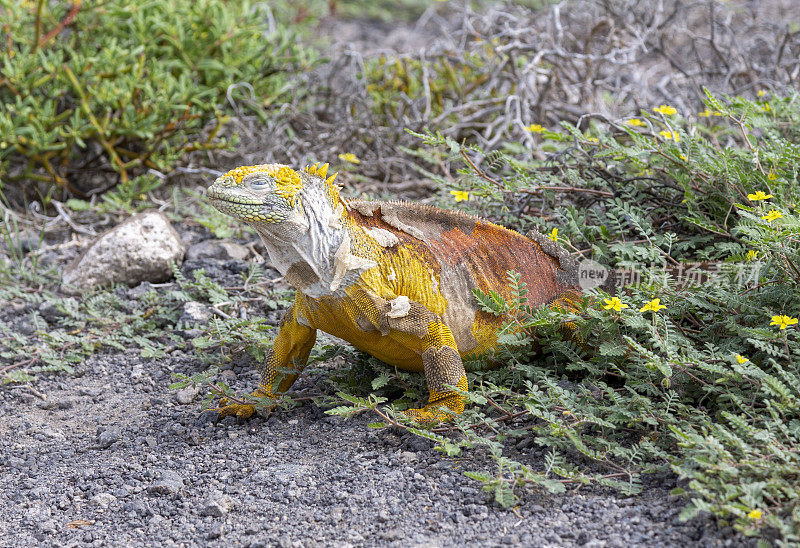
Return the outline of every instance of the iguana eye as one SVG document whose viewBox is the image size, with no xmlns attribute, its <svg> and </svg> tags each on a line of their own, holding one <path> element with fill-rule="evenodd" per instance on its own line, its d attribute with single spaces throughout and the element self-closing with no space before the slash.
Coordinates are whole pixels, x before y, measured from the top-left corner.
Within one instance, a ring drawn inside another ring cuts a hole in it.
<svg viewBox="0 0 800 548">
<path fill-rule="evenodd" d="M 245 184 L 247 187 L 253 190 L 263 190 L 269 187 L 272 182 L 271 178 L 264 176 L 254 176 L 246 179 Z"/>
</svg>

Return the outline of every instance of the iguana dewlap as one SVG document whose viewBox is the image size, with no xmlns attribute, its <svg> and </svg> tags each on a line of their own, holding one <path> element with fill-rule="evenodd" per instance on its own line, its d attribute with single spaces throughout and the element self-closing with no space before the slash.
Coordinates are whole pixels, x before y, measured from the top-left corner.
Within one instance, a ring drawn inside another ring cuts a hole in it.
<svg viewBox="0 0 800 548">
<path fill-rule="evenodd" d="M 434 422 L 462 412 L 467 382 L 461 356 L 487 353 L 496 343 L 496 332 L 505 319 L 481 311 L 472 290 L 496 291 L 508 299 L 507 270 L 518 271 L 527 285 L 529 305 L 566 303 L 577 295 L 575 267 L 567 265 L 568 255 L 551 241 L 537 233 L 530 238 L 474 216 L 401 201 L 383 202 L 342 199 L 332 176 L 326 179 L 328 164 L 296 170 L 284 165 L 269 164 L 235 169 L 218 178 L 206 193 L 214 207 L 252 226 L 262 238 L 272 263 L 297 290 L 295 301 L 282 320 L 274 345 L 261 369 L 262 377 L 256 395 L 273 397 L 289 389 L 305 365 L 319 329 L 335 336 L 387 363 L 411 371 L 424 372 L 430 393 L 428 405 L 406 412 L 421 422 Z M 221 414 L 249 417 L 255 410 L 252 405 L 229 404 L 222 407 Z M 281 377 L 278 370 L 290 369 L 292 374 Z"/>
</svg>

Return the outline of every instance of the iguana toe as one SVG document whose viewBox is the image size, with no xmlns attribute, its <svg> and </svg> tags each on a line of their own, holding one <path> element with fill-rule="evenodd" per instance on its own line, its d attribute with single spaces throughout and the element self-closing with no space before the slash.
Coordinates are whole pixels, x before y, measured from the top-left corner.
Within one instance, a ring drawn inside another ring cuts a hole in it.
<svg viewBox="0 0 800 548">
<path fill-rule="evenodd" d="M 254 415 L 257 409 L 254 404 L 239 402 L 235 402 L 225 397 L 220 398 L 218 412 L 220 417 L 233 416 L 243 419 L 247 419 Z M 251 397 L 260 398 L 267 398 L 274 399 L 275 396 L 268 390 L 260 387 L 251 394 Z M 267 413 L 272 410 L 273 406 L 266 406 Z"/>
<path fill-rule="evenodd" d="M 465 400 L 462 392 L 468 391 L 468 383 L 466 375 L 463 375 L 456 384 L 459 391 L 450 391 L 452 390 L 439 391 L 431 390 L 429 403 L 421 409 L 410 409 L 403 412 L 408 416 L 416 423 L 423 426 L 428 426 L 451 421 L 458 415 L 463 413 L 465 406 Z"/>
<path fill-rule="evenodd" d="M 430 405 L 430 404 L 421 409 L 409 409 L 403 412 L 417 424 L 421 426 L 431 426 L 452 420 L 455 415 L 453 411 L 447 412 L 448 409 L 438 405 Z"/>
</svg>

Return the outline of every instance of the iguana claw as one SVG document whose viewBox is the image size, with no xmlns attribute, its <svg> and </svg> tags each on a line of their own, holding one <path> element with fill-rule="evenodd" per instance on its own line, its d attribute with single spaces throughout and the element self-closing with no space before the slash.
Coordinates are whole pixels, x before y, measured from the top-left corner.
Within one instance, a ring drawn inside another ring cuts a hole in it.
<svg viewBox="0 0 800 548">
<path fill-rule="evenodd" d="M 454 391 L 449 389 L 442 391 L 431 390 L 429 403 L 421 409 L 410 409 L 405 411 L 404 414 L 409 417 L 416 423 L 422 426 L 429 426 L 451 421 L 457 416 L 463 413 L 465 406 L 465 400 L 462 392 L 468 391 L 468 381 L 466 375 L 462 375 L 458 382 L 454 383 L 458 391 Z"/>
<path fill-rule="evenodd" d="M 225 397 L 221 397 L 219 404 L 219 408 L 216 409 L 220 417 L 230 416 L 234 416 L 244 420 L 249 418 L 255 414 L 257 409 L 255 405 L 247 403 L 243 403 L 233 402 Z M 274 398 L 270 391 L 266 390 L 261 386 L 251 394 L 252 397 L 261 398 Z M 268 415 L 274 406 L 265 407 Z"/>
<path fill-rule="evenodd" d="M 255 406 L 251 404 L 229 403 L 227 398 L 220 398 L 220 406 L 217 410 L 220 416 L 220 417 L 231 416 L 235 416 L 241 419 L 249 419 L 256 411 Z"/>
</svg>

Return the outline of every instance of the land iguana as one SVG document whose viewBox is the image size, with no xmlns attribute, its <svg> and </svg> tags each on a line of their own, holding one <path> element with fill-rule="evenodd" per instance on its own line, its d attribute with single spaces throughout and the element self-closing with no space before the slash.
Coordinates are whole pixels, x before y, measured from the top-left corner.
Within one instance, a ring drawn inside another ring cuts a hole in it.
<svg viewBox="0 0 800 548">
<path fill-rule="evenodd" d="M 527 299 L 531 306 L 546 304 L 571 308 L 579 294 L 575 266 L 561 247 L 539 233 L 521 234 L 471 215 L 402 201 L 344 200 L 334 182 L 336 175 L 327 176 L 328 164 L 310 166 L 298 171 L 280 163 L 240 167 L 221 176 L 208 188 L 207 197 L 217 209 L 252 226 L 262 239 L 273 265 L 297 291 L 293 305 L 285 313 L 272 349 L 261 367 L 260 385 L 253 395 L 273 398 L 289 389 L 307 362 L 318 329 L 349 342 L 358 349 L 401 369 L 425 373 L 430 401 L 422 408 L 405 411 L 418 423 L 437 423 L 464 411 L 464 392 L 469 388 L 461 357 L 489 352 L 497 342 L 496 332 L 505 319 L 482 311 L 472 291 L 477 288 L 486 293 L 492 290 L 509 299 L 507 270 L 519 272 L 528 289 Z M 219 414 L 248 418 L 256 411 L 253 405 L 222 401 Z M 281 378 L 278 371 L 288 369 L 291 373 Z"/>
</svg>

